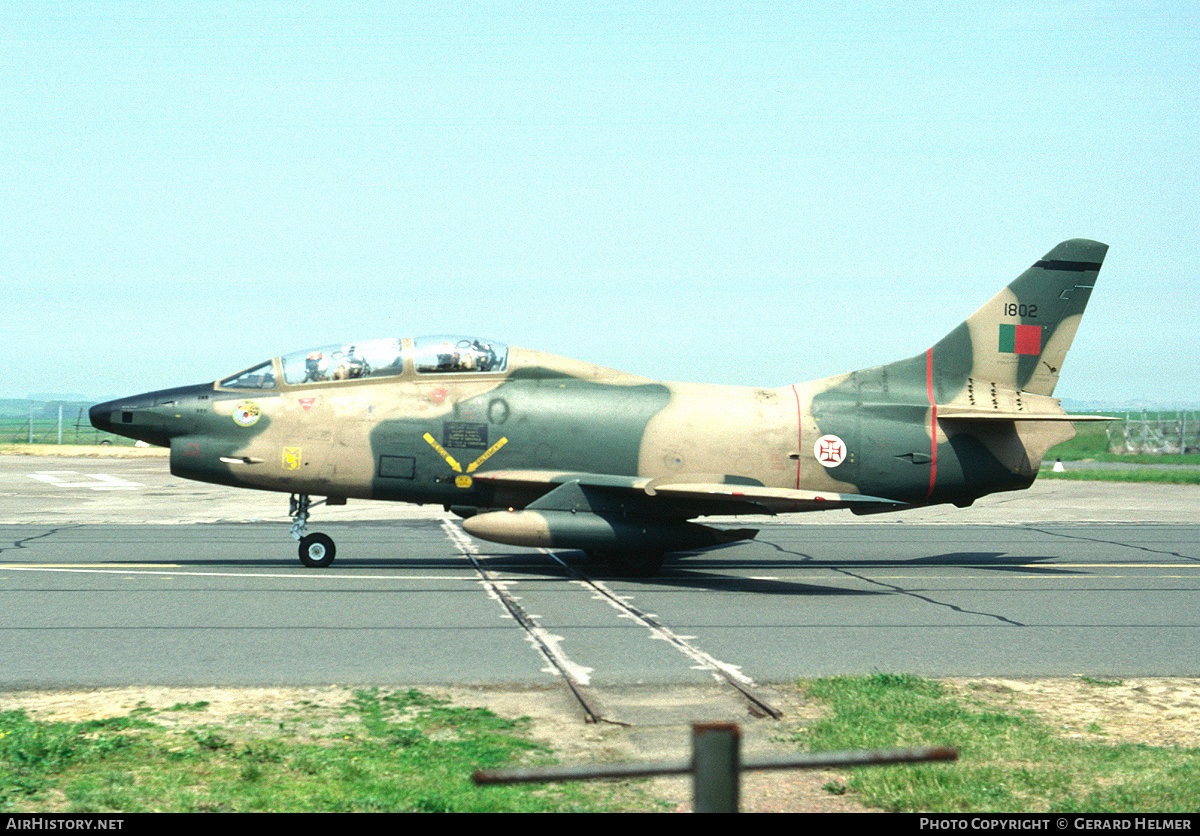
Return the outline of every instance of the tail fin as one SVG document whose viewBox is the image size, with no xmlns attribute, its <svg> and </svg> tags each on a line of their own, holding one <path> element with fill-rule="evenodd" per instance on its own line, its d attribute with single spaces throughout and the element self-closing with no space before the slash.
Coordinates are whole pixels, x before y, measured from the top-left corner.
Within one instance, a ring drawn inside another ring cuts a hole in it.
<svg viewBox="0 0 1200 836">
<path fill-rule="evenodd" d="M 931 349 L 932 366 L 946 390 L 955 391 L 969 379 L 992 382 L 1003 388 L 1046 396 L 1053 394 L 1066 353 L 1070 347 L 1108 248 L 1104 243 L 1083 239 L 1072 239 L 1059 244 Z"/>
</svg>

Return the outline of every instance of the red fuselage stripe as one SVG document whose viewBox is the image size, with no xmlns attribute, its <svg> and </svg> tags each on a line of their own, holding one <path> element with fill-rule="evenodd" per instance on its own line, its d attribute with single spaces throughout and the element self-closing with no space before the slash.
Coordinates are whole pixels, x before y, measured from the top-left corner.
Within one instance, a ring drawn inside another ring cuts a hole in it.
<svg viewBox="0 0 1200 836">
<path fill-rule="evenodd" d="M 797 457 L 796 474 L 796 488 L 800 489 L 800 476 L 801 458 L 803 454 L 802 437 L 802 413 L 798 391 L 795 385 L 792 385 L 793 392 L 796 400 L 797 414 L 797 449 L 798 453 Z"/>
<path fill-rule="evenodd" d="M 932 496 L 935 487 L 937 468 L 937 407 L 934 395 L 932 379 L 933 359 L 933 348 L 927 350 L 926 362 L 927 394 L 931 409 L 931 471 L 929 489 L 927 498 Z"/>
</svg>

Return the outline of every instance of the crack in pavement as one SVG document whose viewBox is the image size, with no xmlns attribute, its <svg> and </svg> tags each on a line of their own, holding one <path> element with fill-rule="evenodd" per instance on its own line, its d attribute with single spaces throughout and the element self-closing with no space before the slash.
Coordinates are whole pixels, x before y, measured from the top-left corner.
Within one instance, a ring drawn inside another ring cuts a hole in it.
<svg viewBox="0 0 1200 836">
<path fill-rule="evenodd" d="M 1158 554 L 1170 556 L 1189 561 L 1200 562 L 1200 557 L 1183 554 L 1179 552 L 1152 548 L 1145 546 L 1127 543 L 1114 540 L 1109 540 L 1050 530 L 1033 525 L 1027 525 L 1023 528 L 1041 533 L 1066 539 L 1107 544 L 1143 551 L 1153 554 Z"/>
<path fill-rule="evenodd" d="M 14 541 L 12 546 L 0 546 L 0 554 L 17 549 L 25 549 L 27 543 L 37 540 L 46 538 L 62 532 L 78 528 L 81 526 L 75 525 L 61 526 L 49 529 L 41 533 L 22 538 Z"/>
<path fill-rule="evenodd" d="M 995 613 L 969 610 L 947 602 L 941 601 L 905 588 L 855 573 L 845 568 L 829 565 L 821 567 L 851 578 L 886 589 L 896 594 L 904 595 L 934 606 L 943 607 L 960 614 L 990 618 L 1013 626 L 1024 627 L 1028 625 Z M 814 561 L 814 556 L 790 550 L 765 540 L 758 540 L 762 545 L 767 545 L 781 553 L 792 555 L 806 561 Z"/>
</svg>

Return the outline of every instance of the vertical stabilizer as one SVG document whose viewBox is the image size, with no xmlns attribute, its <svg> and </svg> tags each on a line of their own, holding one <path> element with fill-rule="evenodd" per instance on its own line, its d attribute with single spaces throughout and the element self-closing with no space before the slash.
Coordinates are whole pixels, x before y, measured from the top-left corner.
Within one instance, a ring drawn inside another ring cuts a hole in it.
<svg viewBox="0 0 1200 836">
<path fill-rule="evenodd" d="M 1108 247 L 1104 243 L 1083 239 L 1071 239 L 1056 246 L 932 349 L 932 366 L 947 394 L 962 386 L 967 378 L 994 383 L 1004 388 L 1048 396 L 1052 394 Z"/>
</svg>

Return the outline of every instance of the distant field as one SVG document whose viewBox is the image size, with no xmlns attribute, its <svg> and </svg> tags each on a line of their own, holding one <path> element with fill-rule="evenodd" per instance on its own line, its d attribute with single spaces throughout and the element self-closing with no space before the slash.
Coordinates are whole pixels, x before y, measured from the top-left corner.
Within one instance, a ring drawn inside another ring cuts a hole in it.
<svg viewBox="0 0 1200 836">
<path fill-rule="evenodd" d="M 1051 462 L 1057 457 L 1067 461 L 1091 460 L 1101 462 L 1119 462 L 1129 464 L 1169 464 L 1200 465 L 1200 453 L 1174 453 L 1158 455 L 1142 455 L 1115 454 L 1109 452 L 1109 424 L 1102 422 L 1081 422 L 1075 425 L 1077 433 L 1075 438 L 1051 448 L 1046 458 Z M 1178 421 L 1179 413 L 1162 412 L 1149 415 L 1150 420 Z M 1112 415 L 1123 419 L 1126 413 L 1099 413 Z M 1194 413 L 1188 413 L 1190 421 Z"/>
</svg>

